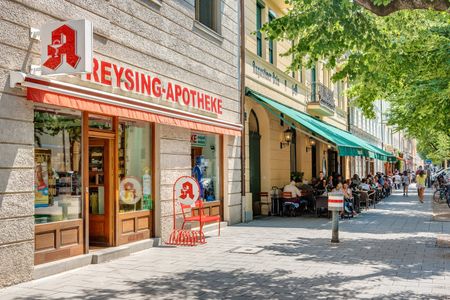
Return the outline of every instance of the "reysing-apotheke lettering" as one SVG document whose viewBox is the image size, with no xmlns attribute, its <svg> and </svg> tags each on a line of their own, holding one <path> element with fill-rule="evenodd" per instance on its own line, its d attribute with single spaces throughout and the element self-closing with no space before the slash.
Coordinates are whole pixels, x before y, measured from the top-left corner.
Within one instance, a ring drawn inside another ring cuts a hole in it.
<svg viewBox="0 0 450 300">
<path fill-rule="evenodd" d="M 208 94 L 170 81 L 165 86 L 159 77 L 143 73 L 139 71 L 117 65 L 117 64 L 93 58 L 93 70 L 91 74 L 86 74 L 85 80 L 121 89 L 125 91 L 147 96 L 163 99 L 169 102 L 181 104 L 180 105 L 194 108 L 220 115 L 222 114 L 222 99 Z"/>
</svg>

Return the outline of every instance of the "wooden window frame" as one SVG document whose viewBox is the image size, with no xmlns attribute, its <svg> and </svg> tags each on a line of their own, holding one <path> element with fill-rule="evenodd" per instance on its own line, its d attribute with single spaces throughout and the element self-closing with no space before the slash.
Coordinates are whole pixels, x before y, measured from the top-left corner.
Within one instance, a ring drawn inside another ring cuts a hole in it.
<svg viewBox="0 0 450 300">
<path fill-rule="evenodd" d="M 273 64 L 274 66 L 276 63 L 276 45 L 274 40 L 270 39 L 268 41 L 268 47 L 269 63 Z M 274 12 L 270 10 L 269 9 L 268 16 L 268 22 L 269 22 L 273 21 L 276 17 Z"/>
<path fill-rule="evenodd" d="M 195 0 L 195 20 L 207 28 L 219 34 L 221 34 L 221 29 L 220 31 L 221 25 L 221 21 L 220 14 L 221 16 L 220 9 L 220 0 L 209 0 L 207 1 L 212 1 L 212 8 L 211 15 L 212 23 L 212 27 L 209 26 L 205 24 L 200 21 L 200 0 Z"/>
<path fill-rule="evenodd" d="M 257 1 L 256 6 L 256 53 L 259 57 L 263 57 L 263 49 L 262 34 L 260 31 L 261 27 L 262 29 L 263 19 L 263 15 L 264 5 L 259 1 Z"/>
</svg>

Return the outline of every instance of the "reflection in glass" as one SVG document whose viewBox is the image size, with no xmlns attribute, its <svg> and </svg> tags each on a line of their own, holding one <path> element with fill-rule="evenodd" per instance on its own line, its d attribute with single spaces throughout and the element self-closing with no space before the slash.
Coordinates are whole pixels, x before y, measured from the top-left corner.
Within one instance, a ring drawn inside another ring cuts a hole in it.
<svg viewBox="0 0 450 300">
<path fill-rule="evenodd" d="M 120 212 L 136 211 L 143 210 L 151 210 L 153 206 L 152 199 L 151 182 L 151 128 L 149 123 L 125 121 L 121 121 L 119 125 L 119 135 L 118 139 L 119 147 L 119 196 Z"/>
<path fill-rule="evenodd" d="M 34 117 L 35 157 L 35 223 L 44 223 L 81 218 L 81 115 L 58 114 L 44 111 L 35 111 Z"/>
<path fill-rule="evenodd" d="M 220 177 L 219 162 L 219 155 L 220 151 L 219 146 L 219 136 L 210 134 L 200 133 L 192 133 L 191 138 L 191 153 L 192 175 L 199 183 L 201 198 L 205 201 L 212 201 L 219 200 Z"/>
</svg>

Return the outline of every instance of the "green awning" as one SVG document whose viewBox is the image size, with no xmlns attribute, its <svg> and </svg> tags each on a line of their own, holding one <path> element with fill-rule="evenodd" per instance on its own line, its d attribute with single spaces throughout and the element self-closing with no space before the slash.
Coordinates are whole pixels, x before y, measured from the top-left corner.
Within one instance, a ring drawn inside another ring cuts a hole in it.
<svg viewBox="0 0 450 300">
<path fill-rule="evenodd" d="M 391 154 L 370 144 L 346 131 L 323 122 L 305 113 L 301 112 L 279 103 L 252 90 L 247 88 L 246 91 L 246 95 L 251 97 L 263 106 L 269 111 L 280 118 L 280 112 L 287 116 L 312 132 L 320 136 L 336 146 L 340 156 L 361 156 L 379 159 L 382 160 L 388 160 L 388 158 Z"/>
</svg>

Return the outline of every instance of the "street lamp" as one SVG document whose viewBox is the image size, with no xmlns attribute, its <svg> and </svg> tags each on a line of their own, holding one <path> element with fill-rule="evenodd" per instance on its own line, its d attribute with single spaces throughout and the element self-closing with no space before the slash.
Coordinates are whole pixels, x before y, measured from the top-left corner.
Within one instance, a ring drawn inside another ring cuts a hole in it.
<svg viewBox="0 0 450 300">
<path fill-rule="evenodd" d="M 292 140 L 293 134 L 293 129 L 291 128 L 289 128 L 283 132 L 283 139 L 280 143 L 280 149 L 282 149 L 286 146 L 290 145 L 290 144 Z"/>
</svg>

